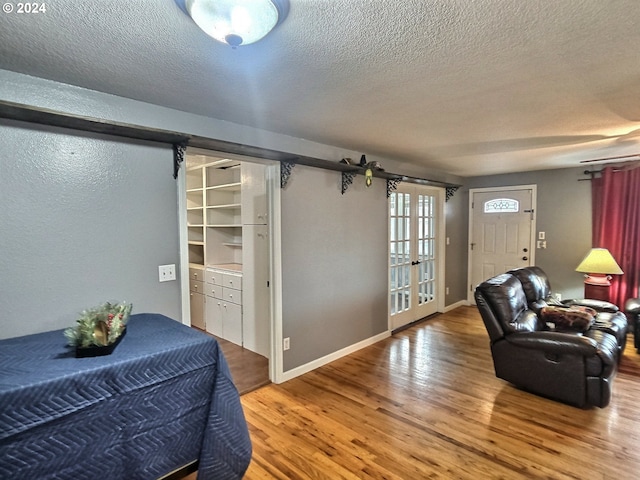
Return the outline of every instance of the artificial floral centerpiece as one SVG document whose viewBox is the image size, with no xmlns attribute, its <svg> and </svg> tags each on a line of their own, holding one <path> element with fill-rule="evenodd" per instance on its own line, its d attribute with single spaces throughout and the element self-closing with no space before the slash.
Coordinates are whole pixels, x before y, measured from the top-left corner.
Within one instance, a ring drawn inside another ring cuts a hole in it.
<svg viewBox="0 0 640 480">
<path fill-rule="evenodd" d="M 77 325 L 66 329 L 64 333 L 70 346 L 76 347 L 76 356 L 80 357 L 104 355 L 111 354 L 126 332 L 126 325 L 133 305 L 125 302 L 115 304 L 107 302 L 101 305 L 83 311 L 77 321 Z"/>
</svg>

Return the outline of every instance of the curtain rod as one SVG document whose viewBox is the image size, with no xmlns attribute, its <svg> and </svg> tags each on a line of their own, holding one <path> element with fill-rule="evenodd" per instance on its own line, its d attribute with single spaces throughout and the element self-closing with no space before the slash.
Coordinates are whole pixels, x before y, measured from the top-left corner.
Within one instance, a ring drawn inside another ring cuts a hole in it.
<svg viewBox="0 0 640 480">
<path fill-rule="evenodd" d="M 615 173 L 616 172 L 624 171 L 627 164 L 636 164 L 640 165 L 640 161 L 628 161 L 626 162 L 619 163 L 612 167 L 612 171 Z M 578 181 L 591 181 L 596 175 L 602 173 L 603 169 L 599 170 L 584 170 L 583 173 L 585 175 L 590 175 L 590 178 L 578 179 Z"/>
</svg>

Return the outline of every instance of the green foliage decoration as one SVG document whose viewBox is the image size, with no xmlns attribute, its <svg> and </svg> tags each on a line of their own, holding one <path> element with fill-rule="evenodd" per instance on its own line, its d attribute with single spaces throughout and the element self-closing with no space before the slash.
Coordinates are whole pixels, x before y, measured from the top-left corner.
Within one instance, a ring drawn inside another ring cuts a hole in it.
<svg viewBox="0 0 640 480">
<path fill-rule="evenodd" d="M 125 329 L 132 308 L 132 304 L 124 302 L 116 304 L 107 302 L 103 304 L 83 311 L 78 319 L 76 327 L 70 327 L 65 330 L 64 334 L 68 341 L 69 345 L 77 347 L 103 346 L 110 345 L 118 339 Z"/>
</svg>

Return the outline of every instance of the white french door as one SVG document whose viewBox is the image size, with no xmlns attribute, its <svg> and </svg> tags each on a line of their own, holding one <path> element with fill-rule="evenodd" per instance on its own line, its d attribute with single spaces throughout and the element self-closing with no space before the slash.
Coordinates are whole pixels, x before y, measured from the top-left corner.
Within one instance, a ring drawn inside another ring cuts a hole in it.
<svg viewBox="0 0 640 480">
<path fill-rule="evenodd" d="M 442 241 L 443 235 L 442 190 L 415 185 L 401 185 L 396 192 L 391 193 L 389 200 L 389 305 L 390 327 L 393 330 L 437 312 L 442 303 L 441 298 L 441 282 L 443 263 Z"/>
</svg>

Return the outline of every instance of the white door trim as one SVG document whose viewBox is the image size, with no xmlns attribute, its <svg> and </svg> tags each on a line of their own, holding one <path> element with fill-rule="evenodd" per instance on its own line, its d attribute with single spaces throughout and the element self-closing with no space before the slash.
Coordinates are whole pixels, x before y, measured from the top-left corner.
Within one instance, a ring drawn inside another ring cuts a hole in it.
<svg viewBox="0 0 640 480">
<path fill-rule="evenodd" d="M 446 246 L 446 229 L 445 188 L 437 188 L 437 198 L 439 207 L 438 211 L 440 218 L 437 225 L 438 230 L 437 237 L 437 247 L 441 253 L 437 261 L 438 277 L 437 284 L 440 294 L 437 298 L 437 312 L 441 313 L 445 311 L 446 290 L 445 288 Z"/>
<path fill-rule="evenodd" d="M 267 188 L 267 197 L 269 201 L 269 235 L 271 252 L 270 279 L 271 312 L 270 317 L 270 343 L 269 376 L 272 383 L 281 383 L 285 381 L 283 369 L 283 334 L 282 299 L 282 262 L 281 239 L 281 173 L 280 162 L 273 164 L 268 164 L 266 172 Z"/>
<path fill-rule="evenodd" d="M 178 169 L 177 184 L 178 217 L 179 233 L 179 272 L 181 299 L 181 321 L 184 325 L 191 326 L 190 309 L 189 263 L 188 237 L 187 216 L 186 171 L 186 162 L 183 162 L 181 168 Z"/>
<path fill-rule="evenodd" d="M 469 286 L 472 276 L 471 242 L 473 231 L 473 201 L 475 193 L 482 193 L 506 191 L 521 190 L 532 190 L 532 206 L 533 210 L 532 223 L 530 235 L 531 237 L 530 242 L 531 246 L 530 253 L 531 264 L 535 266 L 535 258 L 536 250 L 535 246 L 537 211 L 537 184 L 530 184 L 528 185 L 518 185 L 498 187 L 490 187 L 469 189 L 468 220 L 468 234 L 467 257 L 468 261 L 467 278 L 467 284 L 469 287 L 467 290 L 467 300 L 470 305 L 475 305 L 473 286 Z"/>
</svg>

